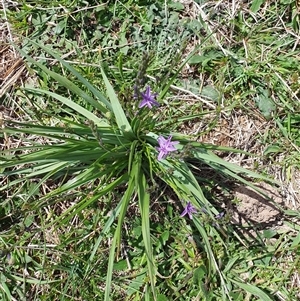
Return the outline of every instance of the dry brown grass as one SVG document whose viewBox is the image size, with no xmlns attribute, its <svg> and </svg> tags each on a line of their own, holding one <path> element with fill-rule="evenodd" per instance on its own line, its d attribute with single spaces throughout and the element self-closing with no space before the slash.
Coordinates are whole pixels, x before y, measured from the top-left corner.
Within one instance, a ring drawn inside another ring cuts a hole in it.
<svg viewBox="0 0 300 301">
<path fill-rule="evenodd" d="M 18 38 L 12 34 L 9 23 L 4 19 L 0 19 L 0 55 L 1 59 L 0 64 L 0 99 L 7 93 L 16 85 L 20 84 L 22 81 L 22 79 L 26 73 L 25 65 L 23 60 L 15 49 L 11 42 L 18 43 Z"/>
</svg>

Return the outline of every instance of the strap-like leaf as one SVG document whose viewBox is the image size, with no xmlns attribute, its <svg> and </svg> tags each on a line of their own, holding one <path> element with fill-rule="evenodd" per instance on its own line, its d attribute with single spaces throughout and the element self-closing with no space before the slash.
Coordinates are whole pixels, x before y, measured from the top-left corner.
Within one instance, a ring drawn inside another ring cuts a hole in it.
<svg viewBox="0 0 300 301">
<path fill-rule="evenodd" d="M 126 134 L 126 133 L 133 135 L 132 129 L 127 119 L 123 109 L 112 86 L 109 81 L 103 69 L 101 69 L 101 71 L 110 101 L 111 101 L 112 109 L 114 113 L 115 118 L 119 128 L 122 132 Z"/>
</svg>

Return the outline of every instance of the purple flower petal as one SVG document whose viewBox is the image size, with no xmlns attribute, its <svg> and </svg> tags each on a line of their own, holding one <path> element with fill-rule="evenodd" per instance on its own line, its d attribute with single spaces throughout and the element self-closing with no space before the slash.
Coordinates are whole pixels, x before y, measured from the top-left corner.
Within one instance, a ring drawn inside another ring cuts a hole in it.
<svg viewBox="0 0 300 301">
<path fill-rule="evenodd" d="M 190 203 L 192 202 L 188 202 L 187 205 L 184 210 L 181 214 L 180 217 L 182 217 L 186 215 L 187 213 L 189 217 L 191 219 L 193 219 L 192 213 L 193 214 L 197 212 L 197 211 L 195 207 Z"/>
<path fill-rule="evenodd" d="M 216 219 L 220 219 L 224 217 L 225 213 L 226 212 L 221 212 L 215 216 Z"/>
<path fill-rule="evenodd" d="M 157 93 L 153 93 L 152 95 L 150 87 L 149 85 L 146 89 L 146 90 L 143 94 L 141 91 L 142 100 L 139 105 L 139 108 L 146 106 L 151 109 L 153 105 L 154 106 L 159 106 L 159 104 L 155 99 L 157 95 Z"/>
<path fill-rule="evenodd" d="M 178 150 L 173 146 L 179 143 L 179 141 L 171 141 L 172 136 L 169 136 L 168 139 L 166 139 L 162 136 L 159 136 L 158 140 L 159 146 L 157 149 L 159 151 L 158 160 L 160 160 L 166 157 L 169 153 L 170 152 Z"/>
</svg>

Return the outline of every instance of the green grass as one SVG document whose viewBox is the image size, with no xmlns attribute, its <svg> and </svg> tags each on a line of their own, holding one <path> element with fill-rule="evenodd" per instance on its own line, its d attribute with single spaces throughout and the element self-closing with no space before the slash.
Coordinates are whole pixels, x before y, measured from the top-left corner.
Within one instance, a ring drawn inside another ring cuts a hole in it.
<svg viewBox="0 0 300 301">
<path fill-rule="evenodd" d="M 7 136 L 11 144 L 1 150 L 0 225 L 0 295 L 2 300 L 208 300 L 297 300 L 299 296 L 300 253 L 299 196 L 300 101 L 299 60 L 297 40 L 298 20 L 294 1 L 261 2 L 191 1 L 189 7 L 175 1 L 113 1 L 105 3 L 66 0 L 62 1 L 19 1 L 18 6 L 8 6 L 5 10 L 14 38 L 14 45 L 26 61 L 29 73 L 24 76 L 24 86 L 17 85 L 0 98 L 1 104 L 12 112 L 2 125 L 1 141 Z M 248 226 L 234 223 L 236 207 L 243 200 L 237 200 L 233 189 L 238 182 L 250 185 L 268 178 L 274 187 L 279 184 L 285 195 L 279 220 L 260 225 L 248 219 Z M 134 86 L 140 79 L 157 93 L 161 106 L 155 110 L 138 110 L 138 101 L 133 99 Z M 158 164 L 155 147 L 158 135 L 170 135 L 180 141 L 178 152 Z M 189 199 L 199 211 L 192 220 L 179 217 Z M 232 144 L 225 144 L 219 135 L 228 129 Z M 221 220 L 214 218 L 218 212 L 226 212 Z"/>
</svg>

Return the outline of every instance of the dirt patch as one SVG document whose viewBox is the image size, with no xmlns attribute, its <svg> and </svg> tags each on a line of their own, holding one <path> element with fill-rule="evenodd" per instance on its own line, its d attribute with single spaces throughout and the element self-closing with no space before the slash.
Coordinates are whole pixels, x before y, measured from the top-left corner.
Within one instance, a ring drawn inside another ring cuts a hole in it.
<svg viewBox="0 0 300 301">
<path fill-rule="evenodd" d="M 220 114 L 217 121 L 212 128 L 208 133 L 204 135 L 200 135 L 198 140 L 199 142 L 210 143 L 221 146 L 233 147 L 241 150 L 248 151 L 254 151 L 252 150 L 260 151 L 261 149 L 258 137 L 262 135 L 267 128 L 270 127 L 270 124 L 259 116 L 259 114 L 255 114 L 255 116 L 246 115 L 240 111 L 233 111 L 229 117 L 224 114 Z M 208 124 L 204 121 L 200 133 L 206 131 L 205 124 Z"/>
<path fill-rule="evenodd" d="M 283 206 L 284 204 L 283 198 L 276 189 L 270 185 L 265 183 L 261 183 L 258 187 L 260 189 L 269 197 L 273 200 L 273 202 L 264 197 L 257 192 L 252 188 L 241 185 L 236 188 L 235 193 L 238 203 L 236 207 L 236 211 L 233 218 L 240 223 L 246 223 L 250 222 L 256 224 L 269 224 L 273 223 L 281 217 L 281 210 L 275 205 Z"/>
<path fill-rule="evenodd" d="M 257 230 L 269 228 L 286 231 L 293 230 L 282 223 L 286 218 L 283 213 L 283 210 L 289 209 L 296 210 L 300 208 L 294 208 L 291 202 L 289 207 L 283 192 L 277 188 L 265 183 L 261 183 L 255 186 L 264 192 L 270 199 L 268 199 L 257 192 L 253 188 L 240 185 L 236 188 L 234 192 L 237 203 L 234 207 L 231 208 L 232 214 L 231 219 L 234 224 L 244 226 L 253 225 Z M 297 219 L 293 221 L 297 224 Z"/>
</svg>

